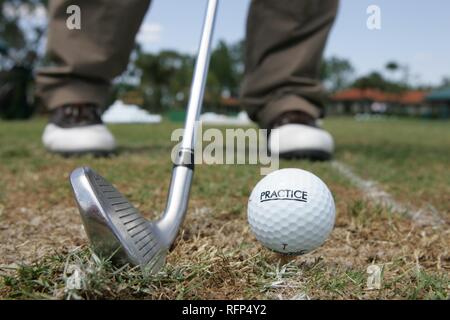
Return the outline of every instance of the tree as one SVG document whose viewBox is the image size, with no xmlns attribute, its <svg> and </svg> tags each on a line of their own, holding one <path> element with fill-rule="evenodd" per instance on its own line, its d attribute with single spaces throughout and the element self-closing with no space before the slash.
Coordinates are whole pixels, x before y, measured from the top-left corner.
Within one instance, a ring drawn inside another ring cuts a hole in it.
<svg viewBox="0 0 450 320">
<path fill-rule="evenodd" d="M 410 69 L 408 65 L 406 64 L 402 65 L 394 61 L 390 61 L 385 65 L 385 69 L 391 74 L 391 81 L 395 81 L 395 75 L 399 72 L 401 72 L 401 79 L 402 85 L 407 86 L 409 85 L 410 79 Z"/>
<path fill-rule="evenodd" d="M 394 61 L 391 61 L 387 63 L 385 67 L 387 70 L 393 73 L 394 73 L 400 68 L 398 63 Z"/>
<path fill-rule="evenodd" d="M 0 38 L 1 42 L 0 63 L 0 116 L 7 119 L 28 118 L 33 112 L 33 106 L 31 85 L 33 80 L 32 74 L 38 51 L 41 42 L 45 27 L 45 23 L 44 19 L 35 19 L 38 12 L 42 13 L 41 18 L 45 15 L 44 5 L 46 4 L 46 0 L 0 0 Z"/>
<path fill-rule="evenodd" d="M 132 60 L 128 69 L 131 74 L 139 74 L 140 82 L 138 90 L 143 93 L 145 103 L 144 107 L 155 112 L 162 112 L 171 109 L 185 109 L 188 100 L 195 60 L 194 56 L 173 51 L 162 51 L 158 53 L 144 53 L 138 45 L 132 56 Z M 211 53 L 211 61 L 207 81 L 205 96 L 205 109 L 220 104 L 221 98 L 225 95 L 237 96 L 243 72 L 243 46 L 241 41 L 230 46 L 221 40 Z"/>
<path fill-rule="evenodd" d="M 117 96 L 132 91 L 139 94 L 145 99 L 143 107 L 153 112 L 159 113 L 171 110 L 185 110 L 189 96 L 194 66 L 196 57 L 190 54 L 185 54 L 170 50 L 164 50 L 157 53 L 144 52 L 137 43 L 132 54 L 127 70 L 114 87 Z M 205 111 L 211 106 L 215 107 L 221 103 L 221 99 L 226 95 L 237 96 L 243 72 L 243 41 L 230 45 L 221 40 L 212 51 L 205 95 Z"/>
<path fill-rule="evenodd" d="M 391 81 L 385 79 L 379 72 L 373 72 L 368 75 L 356 79 L 352 86 L 353 87 L 361 89 L 378 89 L 382 91 L 387 92 L 398 93 L 406 90 L 409 88 L 404 84 Z"/>
<path fill-rule="evenodd" d="M 27 58 L 32 54 L 36 54 L 40 46 L 45 29 L 45 22 L 35 18 L 39 12 L 44 12 L 44 8 L 47 4 L 47 0 L 0 0 L 0 37 L 11 52 L 12 51 L 19 61 Z M 5 60 L 0 66 L 5 67 Z"/>
<path fill-rule="evenodd" d="M 351 82 L 352 77 L 354 73 L 354 68 L 349 60 L 333 56 L 327 59 L 323 59 L 320 69 L 320 78 L 328 89 L 333 92 L 340 90 L 348 86 Z"/>
<path fill-rule="evenodd" d="M 442 82 L 441 80 L 441 85 L 438 87 L 445 88 L 450 87 L 450 77 L 443 77 Z"/>
<path fill-rule="evenodd" d="M 181 54 L 175 51 L 165 50 L 156 54 L 148 53 L 138 52 L 135 64 L 137 69 L 141 70 L 141 77 L 140 86 L 146 101 L 146 107 L 151 110 L 159 113 L 168 107 L 175 107 L 185 102 L 190 84 L 190 77 L 192 73 L 192 67 L 193 61 L 190 56 Z M 183 99 L 177 99 L 180 95 L 184 95 Z"/>
<path fill-rule="evenodd" d="M 220 41 L 217 46 L 213 51 L 211 55 L 211 59 L 209 77 L 215 77 L 220 88 L 216 88 L 221 95 L 226 94 L 233 96 L 237 96 L 239 92 L 239 88 L 243 72 L 242 63 L 242 41 L 234 45 L 227 45 L 224 41 Z"/>
</svg>

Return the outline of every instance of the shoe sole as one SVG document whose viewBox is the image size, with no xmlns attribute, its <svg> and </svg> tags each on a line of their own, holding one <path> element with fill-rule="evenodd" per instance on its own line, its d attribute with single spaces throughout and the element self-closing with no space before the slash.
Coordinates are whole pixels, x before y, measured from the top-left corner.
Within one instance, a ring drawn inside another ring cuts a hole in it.
<svg viewBox="0 0 450 320">
<path fill-rule="evenodd" d="M 296 151 L 292 151 L 288 152 L 280 153 L 279 157 L 283 159 L 290 160 L 300 160 L 321 161 L 327 161 L 332 159 L 332 154 L 329 153 L 324 151 L 316 150 L 298 150 Z"/>
<path fill-rule="evenodd" d="M 81 157 L 89 155 L 98 158 L 104 158 L 111 157 L 117 155 L 117 151 L 107 151 L 101 150 L 103 151 L 97 150 L 93 150 L 89 151 L 70 152 L 52 151 L 48 151 L 54 154 L 59 155 L 65 158 Z"/>
</svg>

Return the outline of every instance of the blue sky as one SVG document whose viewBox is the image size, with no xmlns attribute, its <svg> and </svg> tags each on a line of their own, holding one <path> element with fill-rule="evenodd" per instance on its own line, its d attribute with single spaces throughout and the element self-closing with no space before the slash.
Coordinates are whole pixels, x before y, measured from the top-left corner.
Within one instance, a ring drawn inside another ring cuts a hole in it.
<svg viewBox="0 0 450 320">
<path fill-rule="evenodd" d="M 326 48 L 325 56 L 335 55 L 350 59 L 355 67 L 358 75 L 382 68 L 388 60 L 395 60 L 402 64 L 408 64 L 410 68 L 410 77 L 415 83 L 430 84 L 438 84 L 444 76 L 450 76 L 450 43 L 448 34 L 450 30 L 450 1 L 446 0 L 342 0 L 338 17 Z M 146 17 L 138 39 L 148 51 L 157 51 L 170 48 L 192 53 L 196 51 L 204 12 L 207 0 L 153 0 L 152 6 Z M 243 38 L 245 33 L 245 21 L 250 0 L 221 0 L 215 36 L 215 41 L 222 39 L 233 42 Z M 369 30 L 366 26 L 367 15 L 366 10 L 369 5 L 378 5 L 381 10 L 381 30 Z"/>
</svg>

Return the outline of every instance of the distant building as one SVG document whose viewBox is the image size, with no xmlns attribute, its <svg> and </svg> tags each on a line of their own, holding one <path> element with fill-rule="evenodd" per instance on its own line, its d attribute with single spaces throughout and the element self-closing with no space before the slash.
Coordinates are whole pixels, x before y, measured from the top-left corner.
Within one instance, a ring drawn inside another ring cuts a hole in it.
<svg viewBox="0 0 450 320">
<path fill-rule="evenodd" d="M 399 95 L 394 103 L 391 104 L 391 108 L 390 113 L 396 115 L 419 116 L 425 116 L 429 113 L 430 107 L 425 98 L 428 92 L 424 91 L 408 91 Z"/>
<path fill-rule="evenodd" d="M 431 116 L 435 116 L 441 118 L 450 118 L 450 87 L 447 88 L 439 89 L 433 91 L 426 96 L 426 100 L 431 107 Z"/>
<path fill-rule="evenodd" d="M 344 114 L 351 115 L 363 113 L 373 113 L 373 103 L 378 104 L 376 107 L 384 109 L 384 105 L 394 100 L 393 96 L 384 93 L 376 89 L 363 89 L 351 88 L 338 92 L 329 98 L 331 102 L 327 112 L 330 114 Z"/>
<path fill-rule="evenodd" d="M 408 91 L 400 93 L 389 93 L 383 92 L 377 89 L 365 89 L 351 88 L 336 93 L 330 97 L 330 103 L 327 109 L 328 114 L 350 115 L 361 114 L 385 114 L 394 115 L 417 116 L 423 116 L 434 115 L 433 106 L 426 99 L 428 92 L 424 91 Z"/>
</svg>

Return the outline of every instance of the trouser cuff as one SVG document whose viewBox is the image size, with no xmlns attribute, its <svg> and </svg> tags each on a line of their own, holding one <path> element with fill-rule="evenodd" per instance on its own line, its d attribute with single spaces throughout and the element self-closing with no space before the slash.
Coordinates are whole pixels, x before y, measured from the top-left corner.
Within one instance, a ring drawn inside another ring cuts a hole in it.
<svg viewBox="0 0 450 320">
<path fill-rule="evenodd" d="M 71 104 L 90 103 L 95 104 L 101 107 L 105 107 L 110 91 L 110 86 L 106 83 L 94 83 L 85 80 L 71 79 L 64 80 L 58 79 L 50 79 L 47 81 L 44 80 L 40 82 L 41 87 L 37 91 L 39 96 L 47 108 L 51 110 L 66 104 Z"/>
</svg>

